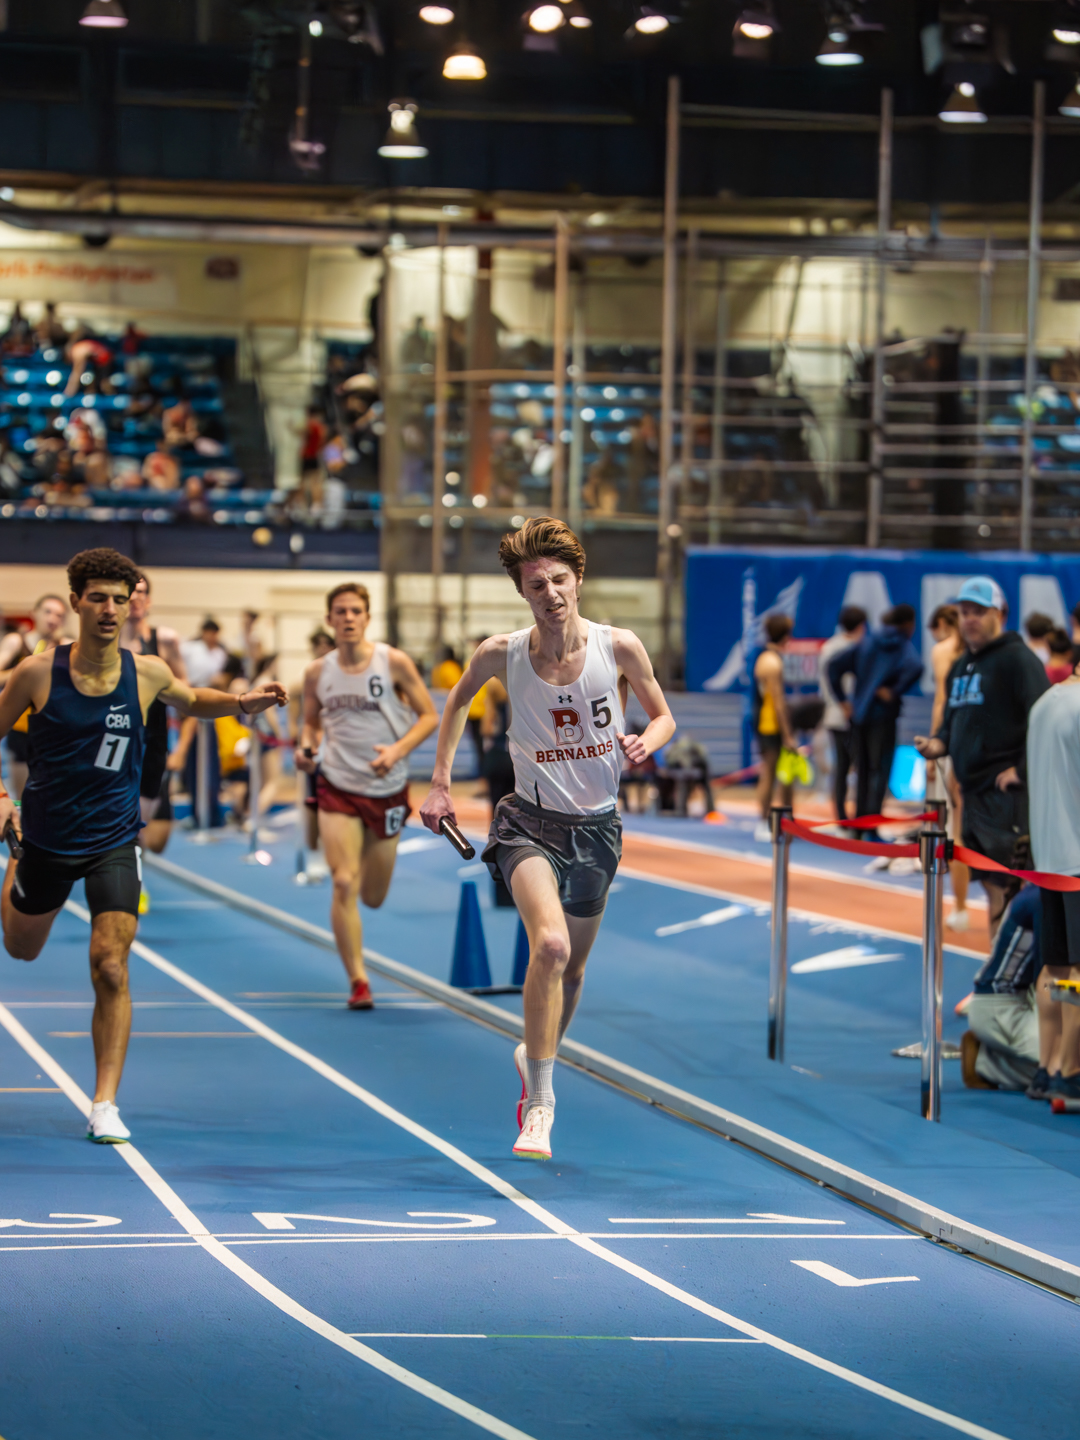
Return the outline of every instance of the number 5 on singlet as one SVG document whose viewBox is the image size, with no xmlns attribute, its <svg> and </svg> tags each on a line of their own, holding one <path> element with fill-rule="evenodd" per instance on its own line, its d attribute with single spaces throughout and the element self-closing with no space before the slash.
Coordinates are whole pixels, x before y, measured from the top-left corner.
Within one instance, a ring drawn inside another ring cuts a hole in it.
<svg viewBox="0 0 1080 1440">
<path fill-rule="evenodd" d="M 102 739 L 94 764 L 96 768 L 102 768 L 109 771 L 119 771 L 123 763 L 124 757 L 130 741 L 130 737 L 106 732 Z"/>
</svg>

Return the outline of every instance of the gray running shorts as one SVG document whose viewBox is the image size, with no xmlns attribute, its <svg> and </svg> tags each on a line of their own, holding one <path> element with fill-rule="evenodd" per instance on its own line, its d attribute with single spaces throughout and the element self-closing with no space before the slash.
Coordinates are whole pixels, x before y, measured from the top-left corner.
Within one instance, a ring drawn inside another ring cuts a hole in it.
<svg viewBox="0 0 1080 1440">
<path fill-rule="evenodd" d="M 621 859 L 622 845 L 621 817 L 615 808 L 596 815 L 570 815 L 536 806 L 514 792 L 500 800 L 494 812 L 487 845 L 481 857 L 495 879 L 500 875 L 509 889 L 515 868 L 528 856 L 541 855 L 550 865 L 556 877 L 561 905 L 566 914 L 584 919 L 603 913 L 609 888 Z"/>
</svg>

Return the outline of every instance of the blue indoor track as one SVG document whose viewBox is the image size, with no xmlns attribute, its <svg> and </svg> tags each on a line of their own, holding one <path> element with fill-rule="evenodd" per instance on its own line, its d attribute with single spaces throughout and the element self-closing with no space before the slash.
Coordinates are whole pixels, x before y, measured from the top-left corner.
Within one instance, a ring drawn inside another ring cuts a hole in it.
<svg viewBox="0 0 1080 1440">
<path fill-rule="evenodd" d="M 59 917 L 49 946 L 33 966 L 4 960 L 0 988 L 0 1143 L 4 1176 L 0 1226 L 0 1434 L 4 1440 L 233 1437 L 549 1437 L 590 1432 L 615 1437 L 921 1437 L 952 1432 L 1023 1440 L 1076 1433 L 1071 1373 L 1080 1355 L 1080 1312 L 1074 1302 L 933 1243 L 756 1154 L 566 1065 L 556 1069 L 555 1159 L 545 1166 L 511 1160 L 517 1094 L 510 1038 L 376 976 L 374 1013 L 348 1013 L 336 956 L 151 872 L 152 905 L 133 954 L 134 1033 L 119 1103 L 134 1144 L 92 1147 L 77 1105 L 93 1081 L 86 925 L 78 906 Z M 611 900 L 572 1037 L 774 1127 L 886 1178 L 906 1165 L 908 1190 L 952 1185 L 948 1208 L 1047 1250 L 1080 1194 L 1080 1145 L 1072 1119 L 1056 1125 L 1023 1098 L 962 1092 L 950 1066 L 941 1128 L 917 1119 L 918 1066 L 888 1053 L 918 1037 L 918 959 L 913 945 L 852 928 L 792 924 L 792 964 L 858 945 L 871 963 L 795 970 L 789 996 L 788 1067 L 764 1061 L 762 983 L 769 937 L 760 906 L 623 877 Z M 410 827 L 387 906 L 363 917 L 371 948 L 445 980 L 463 865 L 447 846 Z M 291 834 L 284 829 L 269 866 L 243 866 L 237 840 L 200 847 L 177 835 L 170 860 L 325 927 L 329 890 L 292 885 Z M 495 983 L 508 978 L 516 915 L 487 908 L 487 882 L 479 878 Z M 977 962 L 949 956 L 946 1002 L 963 994 Z M 725 908 L 738 910 L 721 921 L 656 934 Z"/>
</svg>

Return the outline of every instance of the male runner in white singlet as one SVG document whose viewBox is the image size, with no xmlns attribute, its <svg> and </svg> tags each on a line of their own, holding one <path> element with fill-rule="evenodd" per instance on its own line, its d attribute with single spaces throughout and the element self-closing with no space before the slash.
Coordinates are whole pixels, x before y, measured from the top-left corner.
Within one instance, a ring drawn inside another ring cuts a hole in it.
<svg viewBox="0 0 1080 1440">
<path fill-rule="evenodd" d="M 334 635 L 337 648 L 308 666 L 304 675 L 302 731 L 296 754 L 297 767 L 315 776 L 319 831 L 333 879 L 331 918 L 336 943 L 351 984 L 349 1008 L 370 1009 L 374 1007 L 363 960 L 362 928 L 357 899 L 372 909 L 382 905 L 391 883 L 399 834 L 409 813 L 407 756 L 437 727 L 435 706 L 412 660 L 404 652 L 364 638 L 371 618 L 367 587 L 351 582 L 337 586 L 327 596 L 327 622 Z"/>
<path fill-rule="evenodd" d="M 499 558 L 533 612 L 533 627 L 483 641 L 448 698 L 443 715 L 431 790 L 420 811 L 425 824 L 437 834 L 442 817 L 456 818 L 449 788 L 452 762 L 472 697 L 493 677 L 505 685 L 510 705 L 509 745 L 517 787 L 496 806 L 483 859 L 508 884 L 529 936 L 530 958 L 524 989 L 525 1044 L 516 1047 L 515 1061 L 523 1087 L 518 1109 L 519 1136 L 512 1153 L 519 1158 L 548 1159 L 554 1114 L 553 1067 L 557 1050 L 578 1002 L 586 962 L 600 925 L 609 888 L 621 855 L 621 823 L 616 806 L 622 764 L 640 764 L 673 736 L 676 726 L 641 641 L 631 631 L 588 622 L 577 610 L 586 556 L 575 534 L 560 520 L 536 517 L 500 542 Z M 650 721 L 640 736 L 623 733 L 627 689 L 632 689 Z"/>
</svg>

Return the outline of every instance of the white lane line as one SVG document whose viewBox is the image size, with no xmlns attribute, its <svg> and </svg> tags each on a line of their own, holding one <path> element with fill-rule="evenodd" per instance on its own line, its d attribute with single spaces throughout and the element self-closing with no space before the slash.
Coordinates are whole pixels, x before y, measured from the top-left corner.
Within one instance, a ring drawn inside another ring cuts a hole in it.
<svg viewBox="0 0 1080 1440">
<path fill-rule="evenodd" d="M 691 1218 L 673 1216 L 654 1219 L 641 1217 L 623 1218 L 609 1217 L 608 1224 L 658 1224 L 663 1225 L 736 1224 L 784 1224 L 788 1223 L 844 1226 L 844 1221 L 780 1215 L 768 1212 L 750 1212 L 748 1217 L 729 1217 Z"/>
<path fill-rule="evenodd" d="M 766 1343 L 777 1350 L 878 1397 L 979 1440 L 1006 1440 L 999 1434 L 880 1383 L 785 1340 L 699 1299 L 584 1235 L 459 1149 L 403 1114 L 307 1050 L 290 1041 L 137 940 L 130 947 L 141 958 L 265 1038 L 271 1044 L 299 1061 L 391 1122 L 429 1146 L 496 1191 L 553 1232 L 567 1237 L 582 1249 L 663 1294 L 739 1332 Z M 69 900 L 67 907 L 89 923 L 89 912 Z M 13 1016 L 4 1019 L 5 1011 L 0 1005 L 0 1022 L 18 1025 Z"/>
<path fill-rule="evenodd" d="M 602 1341 L 617 1341 L 645 1343 L 757 1344 L 762 1342 L 741 1337 L 682 1337 L 646 1336 L 559 1335 L 452 1333 L 402 1332 L 352 1332 L 355 1338 L 460 1339 L 516 1339 L 549 1341 L 579 1340 Z"/>
<path fill-rule="evenodd" d="M 0 1253 L 11 1253 L 65 1250 L 113 1250 L 125 1248 L 199 1248 L 198 1243 L 192 1239 L 163 1242 L 136 1242 L 132 1243 L 120 1242 L 104 1244 L 100 1243 L 81 1245 L 72 1244 L 9 1246 L 0 1247 Z"/>
<path fill-rule="evenodd" d="M 573 1238 L 544 1232 L 486 1235 L 435 1236 L 425 1235 L 375 1236 L 344 1236 L 238 1237 L 217 1235 L 212 1237 L 234 1248 L 243 1246 L 341 1244 L 436 1243 L 451 1240 L 499 1242 L 544 1241 L 566 1241 Z M 782 1236 L 755 1234 L 680 1235 L 674 1234 L 620 1234 L 584 1232 L 585 1238 L 607 1240 L 738 1240 L 852 1240 L 882 1242 L 889 1241 L 918 1242 L 922 1237 L 908 1236 L 809 1234 Z M 129 1248 L 167 1248 L 171 1245 L 191 1246 L 197 1242 L 191 1240 L 131 1242 L 121 1241 L 104 1243 L 90 1240 L 43 1245 L 32 1242 L 40 1237 L 27 1236 L 25 1244 L 0 1246 L 0 1253 L 16 1253 L 26 1250 L 83 1250 Z"/>
<path fill-rule="evenodd" d="M 531 1436 L 379 1354 L 299 1304 L 211 1236 L 199 1220 L 136 1147 L 128 1143 L 113 1148 L 201 1248 L 284 1313 L 319 1335 L 402 1385 L 503 1440 L 534 1440 Z M 0 1023 L 62 1090 L 83 1115 L 89 1115 L 91 1103 L 87 1095 L 5 1007 L 0 1004 Z"/>
</svg>

